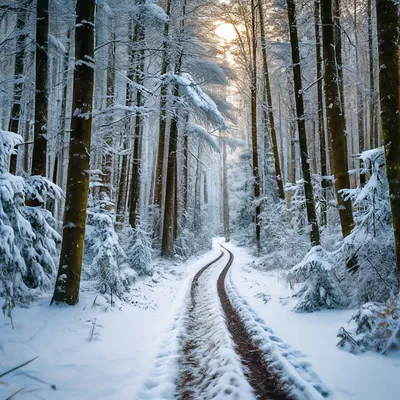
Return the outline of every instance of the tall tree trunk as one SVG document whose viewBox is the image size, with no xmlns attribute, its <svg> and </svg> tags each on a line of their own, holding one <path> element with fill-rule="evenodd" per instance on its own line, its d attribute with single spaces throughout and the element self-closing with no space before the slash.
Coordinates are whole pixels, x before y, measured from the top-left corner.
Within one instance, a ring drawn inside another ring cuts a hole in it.
<svg viewBox="0 0 400 400">
<path fill-rule="evenodd" d="M 107 146 L 103 153 L 102 166 L 102 181 L 101 192 L 105 194 L 111 201 L 112 199 L 112 166 L 113 162 L 111 154 L 109 150 L 112 146 L 113 142 L 113 134 L 112 128 L 105 133 L 104 140 Z M 113 112 L 109 109 L 114 105 L 115 97 L 115 41 L 114 43 L 115 36 L 112 32 L 111 37 L 112 42 L 109 46 L 107 77 L 107 97 L 106 102 L 107 112 L 110 113 L 109 122 L 113 123 Z M 112 209 L 111 205 L 108 209 Z M 112 26 L 112 21 L 110 21 L 110 22 Z"/>
<path fill-rule="evenodd" d="M 133 155 L 131 181 L 130 189 L 131 195 L 129 213 L 129 223 L 132 227 L 136 226 L 139 211 L 140 199 L 140 191 L 141 181 L 140 176 L 141 154 L 141 144 L 142 124 L 143 126 L 141 111 L 136 111 L 135 118 L 134 134 L 133 147 L 134 145 Z M 135 78 L 135 82 L 139 87 L 143 84 L 144 66 L 144 51 L 143 47 L 144 35 L 144 30 L 140 20 L 136 23 L 133 41 L 140 48 L 135 51 L 135 57 L 136 61 L 135 63 L 137 70 Z M 143 95 L 141 89 L 136 89 L 136 106 L 140 109 L 143 104 Z"/>
<path fill-rule="evenodd" d="M 154 203 L 160 210 L 161 208 L 163 199 L 164 177 L 164 171 L 165 149 L 167 125 L 167 85 L 162 82 L 160 90 L 160 108 L 159 131 L 159 137 L 156 178 L 155 185 Z M 163 76 L 167 73 L 169 65 L 168 48 L 169 27 L 170 22 L 168 20 L 164 25 L 163 60 L 162 58 L 161 75 Z M 171 11 L 172 0 L 168 0 L 167 3 L 166 13 L 169 18 Z M 159 218 L 163 218 L 161 214 Z"/>
<path fill-rule="evenodd" d="M 394 232 L 397 261 L 398 278 L 400 284 L 400 117 L 399 108 L 400 97 L 399 93 L 400 83 L 399 73 L 400 69 L 399 51 L 398 47 L 399 43 L 399 29 L 400 25 L 399 21 L 398 6 L 396 2 L 392 0 L 377 0 L 377 22 L 379 53 L 379 65 L 381 65 L 379 77 L 382 137 L 385 148 L 386 164 L 387 174 L 389 185 L 391 209 Z"/>
<path fill-rule="evenodd" d="M 259 251 L 261 247 L 260 237 L 261 233 L 260 219 L 261 207 L 259 203 L 260 191 L 260 183 L 258 153 L 258 143 L 257 120 L 257 46 L 256 25 L 255 4 L 254 0 L 251 0 L 251 44 L 252 48 L 251 79 L 251 121 L 252 155 L 252 164 L 254 184 L 253 182 L 254 200 L 256 203 L 255 209 L 256 243 L 257 251 Z"/>
<path fill-rule="evenodd" d="M 37 0 L 37 13 L 36 36 L 36 73 L 35 96 L 35 111 L 34 138 L 32 162 L 32 175 L 46 176 L 46 163 L 47 141 L 48 99 L 48 47 L 49 25 L 49 0 Z"/>
<path fill-rule="evenodd" d="M 195 233 L 199 233 L 201 229 L 201 200 L 200 196 L 201 190 L 201 164 L 200 160 L 201 156 L 201 143 L 199 139 L 198 147 L 197 162 L 196 169 L 195 190 L 194 213 L 194 231 Z"/>
<path fill-rule="evenodd" d="M 320 15 L 320 5 L 319 0 L 314 2 L 314 19 L 316 43 L 316 61 L 317 79 L 318 115 L 319 148 L 321 171 L 321 183 L 323 195 L 323 199 L 320 204 L 321 208 L 321 225 L 326 225 L 327 221 L 327 216 L 326 212 L 327 206 L 327 197 L 328 193 L 327 191 L 329 184 L 326 178 L 328 174 L 327 167 L 326 145 L 326 141 L 324 119 L 323 85 L 323 77 L 322 70 L 323 62 L 321 48 L 321 37 L 320 26 L 321 22 Z"/>
<path fill-rule="evenodd" d="M 370 92 L 369 101 L 369 112 L 370 116 L 369 120 L 370 140 L 370 148 L 374 148 L 378 147 L 378 133 L 376 128 L 377 126 L 376 122 L 377 118 L 376 101 L 376 92 L 374 76 L 374 60 L 373 37 L 372 7 L 372 0 L 367 0 L 367 14 L 368 36 L 369 60 L 369 88 Z"/>
<path fill-rule="evenodd" d="M 86 213 L 89 185 L 90 153 L 90 147 L 92 123 L 92 111 L 94 72 L 94 34 L 95 0 L 77 0 L 76 12 L 75 55 L 75 64 L 71 124 L 69 159 L 62 244 L 59 268 L 52 301 L 74 305 L 78 302 L 86 222 Z"/>
<path fill-rule="evenodd" d="M 308 221 L 311 226 L 310 238 L 312 246 L 316 246 L 320 244 L 320 237 L 317 218 L 315 208 L 309 160 L 307 146 L 307 139 L 304 115 L 304 110 L 302 86 L 300 59 L 296 14 L 294 0 L 287 0 L 291 47 L 292 53 L 292 58 L 295 94 L 298 127 L 302 169 L 304 182 L 304 190 L 305 194 L 307 215 Z"/>
<path fill-rule="evenodd" d="M 162 241 L 161 256 L 172 258 L 174 255 L 174 235 L 175 231 L 174 227 L 175 217 L 175 184 L 176 186 L 175 178 L 177 143 L 178 135 L 177 114 L 177 110 L 175 110 L 175 105 L 173 105 L 173 111 L 174 115 L 172 116 L 171 121 L 168 156 L 166 190 L 164 212 L 164 221 L 162 235 Z M 173 91 L 174 97 L 178 99 L 179 93 L 179 87 L 175 83 Z"/>
<path fill-rule="evenodd" d="M 354 0 L 354 22 L 355 42 L 356 64 L 356 68 L 357 82 L 356 86 L 357 112 L 358 140 L 359 148 L 359 153 L 362 153 L 364 150 L 364 110 L 363 95 L 361 87 L 360 61 L 359 58 L 359 46 L 357 16 L 357 0 Z M 361 159 L 359 162 L 360 166 L 360 172 L 359 176 L 360 182 L 360 186 L 365 186 L 365 174 L 361 170 L 362 166 L 363 167 Z"/>
<path fill-rule="evenodd" d="M 18 11 L 17 14 L 16 28 L 18 35 L 16 45 L 16 52 L 14 68 L 14 95 L 9 124 L 9 131 L 16 133 L 18 133 L 19 129 L 21 105 L 21 97 L 23 86 L 24 59 L 25 51 L 25 40 L 26 36 L 25 29 L 27 13 L 26 6 L 27 6 L 26 1 Z M 17 147 L 15 153 L 11 155 L 10 164 L 10 173 L 16 175 L 17 159 Z"/>
<path fill-rule="evenodd" d="M 280 198 L 284 200 L 285 198 L 282 175 L 281 171 L 276 131 L 273 111 L 271 89 L 270 84 L 268 64 L 267 56 L 265 28 L 264 25 L 264 18 L 263 5 L 261 0 L 258 0 L 258 5 L 260 21 L 261 44 L 262 50 L 263 65 L 265 86 L 266 96 L 266 103 L 264 106 L 265 110 L 268 114 L 271 132 L 272 146 L 274 156 L 274 160 L 276 179 L 278 190 L 278 194 Z"/>
<path fill-rule="evenodd" d="M 123 139 L 122 137 L 123 145 L 123 149 L 124 153 L 121 157 L 121 161 L 120 178 L 118 186 L 118 191 L 116 213 L 116 221 L 117 225 L 121 226 L 124 222 L 126 206 L 127 190 L 128 165 L 128 157 L 126 153 L 128 146 L 128 140 L 125 136 Z M 129 123 L 126 124 L 129 126 Z"/>
<path fill-rule="evenodd" d="M 189 139 L 187 131 L 188 127 L 189 114 L 187 114 L 186 119 L 183 137 L 183 210 L 186 219 L 188 211 L 188 205 L 189 185 Z"/>
<path fill-rule="evenodd" d="M 228 190 L 227 167 L 227 155 L 226 142 L 227 141 L 223 140 L 222 147 L 222 159 L 223 163 L 222 167 L 222 185 L 223 207 L 223 224 L 225 240 L 226 242 L 230 242 L 230 229 L 229 222 L 230 224 L 229 211 L 229 197 Z"/>
<path fill-rule="evenodd" d="M 330 150 L 332 152 L 333 170 L 335 178 L 335 186 L 342 231 L 343 237 L 348 236 L 352 230 L 354 225 L 351 202 L 350 200 L 344 200 L 340 193 L 341 190 L 350 187 L 348 171 L 348 159 L 345 132 L 344 131 L 344 117 L 341 105 L 340 93 L 338 83 L 339 77 L 337 73 L 337 69 L 335 53 L 335 43 L 332 8 L 332 4 L 331 0 L 321 0 L 322 33 L 323 39 L 323 55 L 325 62 L 324 87 L 325 91 L 326 113 L 328 128 L 331 143 Z"/>
</svg>

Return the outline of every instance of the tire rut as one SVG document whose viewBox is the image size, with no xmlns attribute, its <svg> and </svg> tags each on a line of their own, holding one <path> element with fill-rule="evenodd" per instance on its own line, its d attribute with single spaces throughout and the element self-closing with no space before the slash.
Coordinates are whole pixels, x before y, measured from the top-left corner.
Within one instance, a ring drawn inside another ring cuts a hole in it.
<svg viewBox="0 0 400 400">
<path fill-rule="evenodd" d="M 234 256 L 229 250 L 221 246 L 229 255 L 229 260 L 223 268 L 218 262 L 224 255 L 223 250 L 217 258 L 199 270 L 193 279 L 190 292 L 191 301 L 186 311 L 185 321 L 185 331 L 179 339 L 181 344 L 181 354 L 179 358 L 180 372 L 176 384 L 176 399 L 183 400 L 205 400 L 217 398 L 241 400 L 255 398 L 262 400 L 289 400 L 290 398 L 284 391 L 278 376 L 274 375 L 269 369 L 265 356 L 252 340 L 251 336 L 228 298 L 225 287 L 225 278 L 233 262 Z"/>
<path fill-rule="evenodd" d="M 281 381 L 277 375 L 272 373 L 268 367 L 268 363 L 263 353 L 252 340 L 251 336 L 230 301 L 226 292 L 225 285 L 225 279 L 234 259 L 232 252 L 222 246 L 230 255 L 228 263 L 218 278 L 217 287 L 218 293 L 225 315 L 227 327 L 235 343 L 236 350 L 245 368 L 245 374 L 258 399 L 263 400 L 289 400 L 291 397 L 283 390 Z"/>
</svg>

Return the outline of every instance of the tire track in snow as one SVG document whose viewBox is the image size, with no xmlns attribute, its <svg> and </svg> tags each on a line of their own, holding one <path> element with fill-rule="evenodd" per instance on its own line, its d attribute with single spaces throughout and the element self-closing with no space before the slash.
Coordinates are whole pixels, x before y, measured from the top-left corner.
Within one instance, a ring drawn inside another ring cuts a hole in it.
<svg viewBox="0 0 400 400">
<path fill-rule="evenodd" d="M 228 297 L 225 287 L 225 279 L 234 259 L 233 253 L 222 246 L 229 254 L 229 261 L 218 278 L 217 287 L 218 293 L 226 319 L 228 329 L 235 342 L 235 348 L 245 368 L 245 374 L 258 399 L 263 400 L 286 400 L 292 398 L 283 390 L 280 378 L 270 370 L 267 359 L 263 353 L 254 342 L 250 333 L 247 329 L 241 318 Z"/>
<path fill-rule="evenodd" d="M 217 279 L 226 266 L 221 262 L 217 262 L 212 265 L 208 265 L 198 272 L 193 281 L 191 291 L 191 303 L 188 307 L 185 318 L 185 329 L 180 340 L 181 346 L 181 355 L 179 360 L 180 372 L 177 382 L 177 400 L 218 400 L 222 399 L 241 400 L 252 400 L 256 398 L 251 387 L 248 382 L 239 356 L 235 350 L 235 344 L 226 326 L 225 317 L 217 290 Z M 221 252 L 220 260 L 224 253 Z"/>
</svg>

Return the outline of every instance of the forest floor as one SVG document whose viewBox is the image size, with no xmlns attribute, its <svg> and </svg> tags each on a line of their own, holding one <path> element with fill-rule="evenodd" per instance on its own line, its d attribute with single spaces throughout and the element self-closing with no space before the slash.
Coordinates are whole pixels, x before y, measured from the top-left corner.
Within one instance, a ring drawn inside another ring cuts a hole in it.
<svg viewBox="0 0 400 400">
<path fill-rule="evenodd" d="M 215 239 L 213 249 L 199 258 L 192 258 L 181 264 L 166 264 L 156 269 L 152 277 L 141 279 L 134 287 L 129 298 L 132 304 L 118 302 L 111 308 L 104 298 L 96 295 L 89 285 L 83 285 L 80 303 L 75 307 L 49 307 L 50 297 L 45 297 L 26 308 L 14 309 L 14 330 L 9 319 L 4 318 L 0 323 L 0 374 L 10 368 L 37 356 L 36 360 L 25 367 L 0 379 L 0 399 L 5 399 L 17 390 L 25 388 L 12 399 L 107 399 L 162 400 L 173 399 L 178 391 L 180 398 L 197 400 L 215 398 L 252 400 L 258 398 L 257 377 L 252 376 L 252 362 L 244 359 L 244 353 L 258 352 L 257 357 L 278 375 L 284 392 L 290 393 L 297 399 L 318 399 L 328 392 L 331 399 L 387 400 L 398 399 L 399 387 L 400 354 L 384 356 L 368 353 L 357 356 L 338 350 L 336 332 L 353 314 L 354 310 L 327 310 L 308 314 L 297 314 L 291 311 L 293 304 L 292 294 L 285 281 L 283 272 L 258 270 L 253 258 L 246 249 L 228 243 L 220 258 L 222 240 Z M 249 337 L 256 349 L 240 348 L 240 343 L 250 346 Z M 229 257 L 228 249 L 234 254 L 233 264 L 229 269 Z M 284 398 L 273 392 L 269 398 L 274 399 Z M 235 330 L 241 331 L 241 338 Z"/>
</svg>

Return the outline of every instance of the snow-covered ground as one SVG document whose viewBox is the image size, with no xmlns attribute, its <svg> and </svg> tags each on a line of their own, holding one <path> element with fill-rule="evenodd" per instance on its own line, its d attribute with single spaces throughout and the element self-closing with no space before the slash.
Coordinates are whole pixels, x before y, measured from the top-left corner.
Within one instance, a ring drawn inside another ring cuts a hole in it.
<svg viewBox="0 0 400 400">
<path fill-rule="evenodd" d="M 34 362 L 15 372 L 0 379 L 0 399 L 5 399 L 17 390 L 26 388 L 18 394 L 18 399 L 78 399 L 82 400 L 101 399 L 135 399 L 135 394 L 153 363 L 155 356 L 177 310 L 181 304 L 195 273 L 219 254 L 219 250 L 212 250 L 198 259 L 192 258 L 185 263 L 174 266 L 169 266 L 137 284 L 137 291 L 132 296 L 135 305 L 123 305 L 122 310 L 117 306 L 110 309 L 99 295 L 96 300 L 96 305 L 92 307 L 95 297 L 92 291 L 82 291 L 79 304 L 74 307 L 49 307 L 50 297 L 41 300 L 25 309 L 15 308 L 13 320 L 16 329 L 12 329 L 9 318 L 0 318 L 0 375 L 5 371 L 34 357 L 39 356 Z M 95 323 L 93 338 L 89 341 L 94 319 Z M 52 390 L 49 385 L 56 385 L 57 391 Z"/>
<path fill-rule="evenodd" d="M 266 272 L 255 269 L 248 265 L 254 258 L 243 248 L 228 243 L 227 247 L 235 253 L 235 260 L 232 267 L 232 280 L 239 293 L 253 309 L 276 334 L 280 338 L 286 343 L 305 354 L 307 359 L 312 365 L 313 369 L 330 391 L 332 398 L 339 400 L 398 400 L 400 396 L 400 354 L 392 353 L 387 356 L 370 353 L 366 353 L 356 356 L 341 350 L 336 347 L 337 342 L 336 333 L 341 326 L 347 327 L 347 322 L 354 313 L 354 310 L 325 310 L 308 314 L 298 314 L 291 311 L 294 305 L 294 300 L 288 297 L 292 294 L 284 279 L 283 274 L 276 271 Z"/>
<path fill-rule="evenodd" d="M 166 399 L 162 393 L 173 392 L 173 386 L 177 373 L 177 337 L 181 332 L 182 318 L 192 279 L 199 269 L 218 256 L 220 252 L 218 243 L 223 240 L 214 239 L 214 249 L 198 259 L 193 258 L 180 265 L 166 265 L 164 269 L 158 269 L 154 276 L 140 281 L 132 295 L 133 305 L 118 304 L 111 309 L 100 296 L 96 297 L 92 291 L 83 289 L 80 302 L 76 307 L 50 307 L 48 297 L 25 308 L 14 309 L 14 330 L 6 317 L 0 321 L 0 376 L 4 371 L 39 355 L 35 361 L 20 370 L 0 379 L 0 399 L 6 398 L 21 388 L 26 388 L 18 394 L 18 399 L 127 399 L 136 400 L 143 398 L 154 400 Z M 385 356 L 369 353 L 354 356 L 337 348 L 336 332 L 350 317 L 355 310 L 320 311 L 309 314 L 297 314 L 291 311 L 294 304 L 281 272 L 262 272 L 248 265 L 254 259 L 246 250 L 231 244 L 226 245 L 235 255 L 231 273 L 233 283 L 238 293 L 275 333 L 277 338 L 305 355 L 304 360 L 308 361 L 330 393 L 330 398 L 340 400 L 354 399 L 365 400 L 398 400 L 400 391 L 400 354 Z M 52 390 L 50 385 L 56 385 L 57 391 Z M 94 325 L 93 338 L 89 340 Z"/>
</svg>

